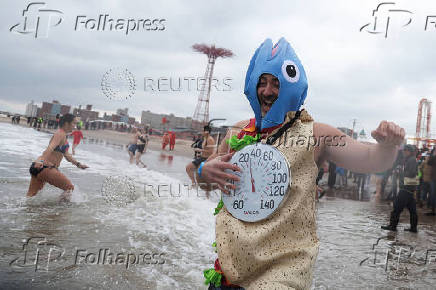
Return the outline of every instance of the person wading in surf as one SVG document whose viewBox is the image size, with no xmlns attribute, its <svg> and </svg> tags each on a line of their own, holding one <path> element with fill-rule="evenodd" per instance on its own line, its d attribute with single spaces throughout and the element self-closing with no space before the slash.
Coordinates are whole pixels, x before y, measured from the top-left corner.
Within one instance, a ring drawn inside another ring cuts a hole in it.
<svg viewBox="0 0 436 290">
<path fill-rule="evenodd" d="M 59 129 L 54 134 L 50 141 L 48 146 L 41 156 L 38 157 L 32 164 L 29 170 L 31 177 L 29 188 L 27 193 L 27 197 L 33 197 L 43 188 L 46 182 L 63 190 L 64 190 L 59 201 L 69 201 L 71 197 L 71 194 L 74 189 L 74 186 L 68 178 L 57 169 L 64 157 L 68 161 L 79 168 L 84 169 L 89 168 L 84 164 L 82 164 L 73 158 L 71 154 L 68 152 L 69 146 L 67 139 L 67 134 L 71 132 L 76 125 L 77 122 L 73 114 L 67 114 L 59 119 Z"/>
</svg>

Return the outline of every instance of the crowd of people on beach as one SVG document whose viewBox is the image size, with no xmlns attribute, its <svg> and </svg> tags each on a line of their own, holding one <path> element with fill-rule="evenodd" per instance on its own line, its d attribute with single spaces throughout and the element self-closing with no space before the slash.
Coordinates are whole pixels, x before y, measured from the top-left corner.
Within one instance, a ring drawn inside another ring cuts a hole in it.
<svg viewBox="0 0 436 290">
<path fill-rule="evenodd" d="M 436 162 L 435 147 L 431 151 L 426 146 L 419 150 L 413 145 L 405 145 L 399 152 L 392 168 L 385 173 L 386 182 L 392 175 L 392 187 L 390 196 L 393 200 L 393 209 L 390 216 L 390 223 L 386 226 L 382 226 L 382 229 L 396 231 L 400 216 L 404 208 L 408 208 L 410 215 L 410 227 L 405 230 L 416 233 L 418 224 L 417 200 L 419 207 L 423 207 L 426 202 L 427 208 L 431 211 L 424 214 L 428 216 L 435 216 L 436 198 Z"/>
<path fill-rule="evenodd" d="M 34 128 L 39 130 L 43 128 L 44 129 L 58 129 L 61 115 L 57 113 L 54 119 L 49 119 L 41 117 L 27 117 L 27 125 Z"/>
<path fill-rule="evenodd" d="M 136 128 L 130 124 L 118 124 L 120 123 L 111 124 L 111 121 L 102 121 L 78 120 L 79 127 L 84 130 L 104 130 L 109 129 L 121 132 L 131 133 Z M 28 126 L 39 130 L 42 129 L 58 129 L 60 120 L 61 114 L 56 114 L 56 116 L 51 118 L 41 117 L 26 117 Z M 21 115 L 16 115 L 11 118 L 12 124 L 20 124 Z"/>
<path fill-rule="evenodd" d="M 19 115 L 15 115 L 13 116 L 12 116 L 11 120 L 12 124 L 20 124 L 20 117 Z"/>
<path fill-rule="evenodd" d="M 84 138 L 82 130 L 101 130 L 110 129 L 121 132 L 132 134 L 131 140 L 129 142 L 126 146 L 129 156 L 129 162 L 137 165 L 141 167 L 147 167 L 141 159 L 141 157 L 147 150 L 147 146 L 149 142 L 150 136 L 153 132 L 152 128 L 148 126 L 141 127 L 137 127 L 125 124 L 116 124 L 115 127 L 107 127 L 105 122 L 98 123 L 80 120 L 80 117 L 77 117 L 76 127 L 67 137 L 73 137 L 72 155 L 74 155 L 76 148 Z M 45 129 L 50 129 L 57 130 L 59 127 L 59 122 L 63 116 L 58 113 L 54 119 L 45 119 L 41 117 L 27 117 L 27 124 L 28 126 L 38 130 Z M 161 151 L 174 151 L 176 142 L 176 133 L 171 130 L 163 130 Z M 20 124 L 20 115 L 13 115 L 11 119 L 12 124 Z M 155 130 L 154 134 L 159 134 Z"/>
<path fill-rule="evenodd" d="M 393 202 L 393 210 L 391 214 L 390 222 L 389 226 L 385 226 L 384 229 L 395 231 L 398 223 L 400 214 L 406 206 L 410 212 L 411 218 L 411 232 L 417 232 L 418 215 L 417 211 L 417 207 L 422 209 L 426 208 L 430 211 L 424 213 L 424 215 L 431 216 L 435 216 L 436 198 L 436 157 L 435 146 L 431 149 L 425 145 L 420 149 L 413 145 L 404 144 L 399 150 L 395 161 L 392 167 L 385 171 L 373 174 L 354 173 L 338 166 L 331 162 L 323 164 L 319 169 L 317 180 L 318 185 L 324 174 L 328 174 L 327 182 L 328 190 L 319 185 L 317 197 L 322 198 L 326 191 L 333 191 L 340 192 L 344 190 L 352 188 L 356 193 L 360 193 L 359 198 L 366 194 L 367 198 L 370 193 L 369 185 L 371 176 L 375 176 L 375 186 L 374 199 L 377 201 L 384 200 Z"/>
</svg>

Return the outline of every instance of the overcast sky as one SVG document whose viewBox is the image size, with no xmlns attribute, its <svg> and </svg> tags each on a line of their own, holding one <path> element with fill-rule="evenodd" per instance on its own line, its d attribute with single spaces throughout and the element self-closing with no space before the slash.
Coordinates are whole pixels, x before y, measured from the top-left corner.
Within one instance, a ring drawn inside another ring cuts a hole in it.
<svg viewBox="0 0 436 290">
<path fill-rule="evenodd" d="M 117 108 L 127 107 L 131 115 L 138 117 L 143 109 L 158 113 L 172 113 L 178 116 L 193 116 L 199 93 L 185 82 L 181 91 L 144 91 L 144 76 L 152 79 L 165 78 L 203 77 L 207 61 L 205 56 L 194 52 L 190 47 L 195 43 L 215 44 L 232 50 L 236 56 L 229 59 L 217 59 L 214 75 L 221 83 L 223 78 L 230 78 L 231 91 L 212 91 L 210 105 L 210 118 L 227 118 L 227 124 L 252 117 L 253 113 L 243 93 L 244 78 L 249 61 L 257 47 L 269 36 L 275 43 L 282 35 L 291 43 L 302 61 L 308 76 L 309 88 L 305 106 L 315 120 L 337 126 L 351 127 L 353 118 L 357 119 L 357 129 L 373 130 L 384 119 L 393 121 L 405 128 L 408 135 L 414 135 L 419 100 L 424 97 L 434 100 L 436 89 L 436 28 L 433 22 L 424 30 L 427 16 L 436 14 L 436 1 L 398 1 L 379 13 L 377 30 L 384 32 L 379 34 L 369 33 L 374 23 L 372 12 L 382 1 L 355 0 L 307 1 L 143 1 L 46 1 L 46 9 L 62 11 L 62 21 L 57 27 L 50 27 L 47 38 L 35 38 L 33 34 L 21 34 L 8 31 L 12 26 L 23 22 L 22 12 L 31 1 L 1 1 L 0 18 L 1 51 L 0 56 L 0 110 L 24 113 L 26 103 L 32 100 L 38 103 L 55 99 L 72 106 L 91 104 L 99 111 L 115 112 Z M 74 30 L 77 15 L 86 16 L 80 19 L 98 19 L 100 14 L 107 14 L 114 19 L 165 19 L 163 31 L 133 31 L 126 35 L 124 31 L 110 31 Z M 136 90 L 132 98 L 122 101 L 108 99 L 101 91 L 102 76 L 110 69 L 116 67 L 128 69 L 136 79 Z M 390 15 L 388 37 L 384 38 L 385 20 Z M 399 9 L 413 12 L 390 12 L 386 9 Z M 361 33 L 360 27 L 370 23 Z M 51 22 L 56 22 L 56 13 Z M 432 131 L 436 138 L 434 125 Z M 411 19 L 411 23 L 403 27 Z"/>
</svg>

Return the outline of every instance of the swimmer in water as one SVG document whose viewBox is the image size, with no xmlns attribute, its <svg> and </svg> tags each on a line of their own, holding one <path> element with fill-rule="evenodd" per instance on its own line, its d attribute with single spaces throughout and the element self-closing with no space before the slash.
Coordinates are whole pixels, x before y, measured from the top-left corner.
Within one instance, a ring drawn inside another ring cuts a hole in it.
<svg viewBox="0 0 436 290">
<path fill-rule="evenodd" d="M 133 134 L 131 142 L 129 143 L 127 149 L 128 147 L 128 153 L 130 158 L 129 162 L 131 163 L 129 164 L 133 164 L 134 159 L 137 148 L 137 145 L 136 145 L 138 138 L 138 133 L 136 128 L 134 128 L 134 130 L 132 132 Z"/>
<path fill-rule="evenodd" d="M 215 145 L 216 143 L 214 138 L 210 135 L 211 129 L 210 125 L 205 125 L 203 131 L 203 137 L 202 141 L 198 140 L 190 147 L 194 148 L 195 155 L 194 156 L 194 160 L 186 166 L 186 171 L 188 175 L 191 180 L 193 185 L 197 184 L 194 173 L 198 168 L 202 162 L 206 161 L 214 152 Z M 206 187 L 206 197 L 209 198 L 209 193 L 210 189 Z"/>
<path fill-rule="evenodd" d="M 145 130 L 140 129 L 138 134 L 137 136 L 136 151 L 137 149 L 136 156 L 136 165 L 140 166 L 138 165 L 141 164 L 145 169 L 146 165 L 141 161 L 141 157 L 145 150 L 145 147 L 148 141 L 148 139 L 144 131 Z"/>
<path fill-rule="evenodd" d="M 73 114 L 66 114 L 60 119 L 59 124 L 60 128 L 56 131 L 50 141 L 48 146 L 41 156 L 38 157 L 32 164 L 29 170 L 31 177 L 29 188 L 27 193 L 27 197 L 33 197 L 43 188 L 46 182 L 52 185 L 64 190 L 60 198 L 60 201 L 69 201 L 71 197 L 71 193 L 74 189 L 74 186 L 68 178 L 58 170 L 58 168 L 63 158 L 80 168 L 85 169 L 89 167 L 76 161 L 68 151 L 69 147 L 67 140 L 67 134 L 71 132 L 76 125 L 76 120 Z"/>
<path fill-rule="evenodd" d="M 73 142 L 72 151 L 72 155 L 75 155 L 75 148 L 79 145 L 81 140 L 84 138 L 81 130 L 81 126 L 79 125 L 77 125 L 77 130 L 75 130 L 69 135 L 72 136 L 73 136 Z"/>
</svg>

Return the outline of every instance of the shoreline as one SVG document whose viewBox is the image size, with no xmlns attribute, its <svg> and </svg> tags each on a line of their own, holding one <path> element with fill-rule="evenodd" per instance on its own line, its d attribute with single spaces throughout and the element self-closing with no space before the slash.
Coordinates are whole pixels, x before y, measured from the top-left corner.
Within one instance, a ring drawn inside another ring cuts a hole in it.
<svg viewBox="0 0 436 290">
<path fill-rule="evenodd" d="M 190 147 L 193 141 L 182 139 L 176 139 L 175 147 L 173 151 L 168 151 L 169 145 L 167 145 L 165 150 L 162 150 L 162 137 L 160 136 L 151 135 L 149 138 L 149 142 L 147 148 L 154 151 L 160 151 L 168 153 L 172 153 L 175 155 L 187 157 L 192 158 L 194 157 L 194 150 Z M 125 146 L 129 143 L 132 137 L 132 134 L 125 132 L 121 132 L 110 130 L 81 130 L 83 134 L 85 140 L 90 139 L 104 140 L 105 141 L 116 145 Z M 26 128 L 31 128 L 27 124 L 26 119 L 21 119 L 19 124 L 11 124 L 11 118 L 5 117 L 0 116 L 0 123 L 8 123 L 12 125 L 17 125 Z M 53 129 L 49 129 L 41 128 L 40 131 L 41 132 L 52 134 L 57 130 Z"/>
</svg>

